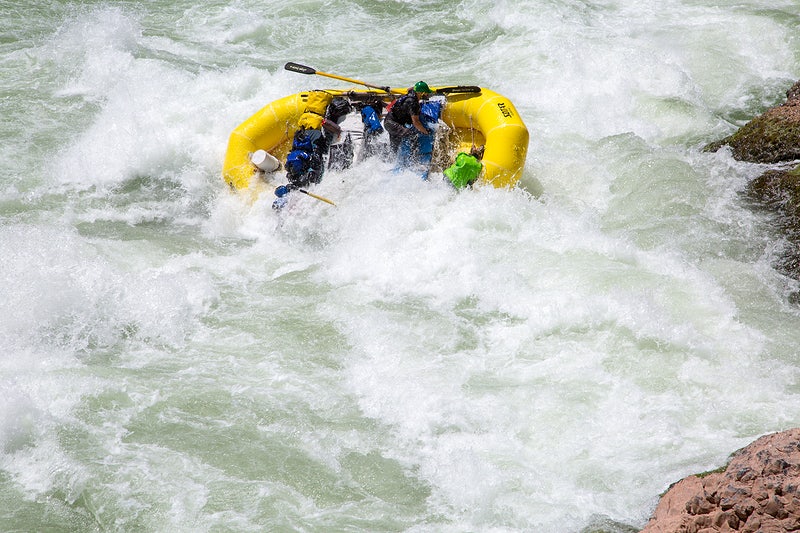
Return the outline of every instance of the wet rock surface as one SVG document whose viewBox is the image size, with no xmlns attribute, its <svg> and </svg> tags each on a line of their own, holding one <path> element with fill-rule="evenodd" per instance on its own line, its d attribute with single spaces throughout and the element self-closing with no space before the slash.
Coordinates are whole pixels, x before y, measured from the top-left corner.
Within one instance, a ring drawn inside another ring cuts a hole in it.
<svg viewBox="0 0 800 533">
<path fill-rule="evenodd" d="M 759 163 L 777 163 L 791 161 L 800 159 L 800 82 L 796 82 L 786 93 L 787 97 L 786 102 L 770 109 L 761 115 L 754 118 L 732 135 L 720 141 L 711 144 L 706 147 L 706 151 L 715 151 L 725 145 L 731 146 L 734 158 L 738 160 Z"/>
<path fill-rule="evenodd" d="M 690 476 L 673 485 L 662 497 L 651 519 L 641 533 L 703 533 L 722 532 L 763 533 L 800 531 L 800 428 L 761 437 L 748 446 L 734 453 L 726 469 L 703 476 Z"/>
<path fill-rule="evenodd" d="M 746 193 L 758 205 L 771 210 L 776 216 L 776 227 L 787 238 L 781 258 L 776 265 L 778 270 L 790 277 L 800 280 L 800 165 L 786 164 L 800 160 L 800 80 L 788 90 L 786 102 L 770 109 L 753 119 L 731 136 L 705 147 L 705 151 L 715 151 L 725 145 L 730 146 L 735 159 L 748 162 L 781 165 L 781 167 L 769 170 L 749 184 Z"/>
</svg>

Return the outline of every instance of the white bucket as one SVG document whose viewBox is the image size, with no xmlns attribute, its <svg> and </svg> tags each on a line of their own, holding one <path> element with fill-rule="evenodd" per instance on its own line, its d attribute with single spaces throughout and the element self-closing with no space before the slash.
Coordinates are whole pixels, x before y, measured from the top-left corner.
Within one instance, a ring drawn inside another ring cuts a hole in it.
<svg viewBox="0 0 800 533">
<path fill-rule="evenodd" d="M 280 168 L 280 163 L 277 158 L 276 158 L 264 150 L 258 150 L 251 154 L 251 162 L 259 169 L 266 172 L 274 172 Z"/>
</svg>

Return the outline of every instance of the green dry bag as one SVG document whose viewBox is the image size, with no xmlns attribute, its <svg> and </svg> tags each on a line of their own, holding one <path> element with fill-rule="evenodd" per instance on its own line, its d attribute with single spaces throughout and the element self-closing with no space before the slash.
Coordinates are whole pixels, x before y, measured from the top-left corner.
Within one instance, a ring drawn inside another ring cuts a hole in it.
<svg viewBox="0 0 800 533">
<path fill-rule="evenodd" d="M 444 174 L 456 188 L 462 188 L 472 184 L 478 177 L 482 169 L 482 164 L 476 157 L 464 152 L 460 152 L 456 157 L 454 164 L 444 170 Z"/>
</svg>

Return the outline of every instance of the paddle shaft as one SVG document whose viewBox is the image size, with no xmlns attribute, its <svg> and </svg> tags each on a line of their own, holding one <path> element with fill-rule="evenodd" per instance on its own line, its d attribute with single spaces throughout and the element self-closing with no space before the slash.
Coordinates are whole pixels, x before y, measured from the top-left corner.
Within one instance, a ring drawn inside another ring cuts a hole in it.
<svg viewBox="0 0 800 533">
<path fill-rule="evenodd" d="M 352 83 L 363 85 L 367 87 L 381 90 L 391 94 L 405 94 L 407 91 L 400 89 L 392 89 L 387 86 L 379 86 L 359 80 L 320 71 L 311 67 L 288 61 L 285 65 L 285 69 L 293 72 L 310 75 L 318 75 Z M 481 93 L 481 88 L 477 86 L 454 86 L 450 87 L 442 87 L 433 91 L 437 94 L 472 93 Z"/>
<path fill-rule="evenodd" d="M 287 62 L 284 69 L 303 74 L 315 75 L 314 74 L 339 80 L 381 90 L 391 94 L 404 94 L 406 91 L 394 90 L 387 86 L 380 86 L 368 83 L 363 81 L 316 70 L 310 67 L 291 62 Z"/>
<path fill-rule="evenodd" d="M 308 191 L 304 189 L 296 189 L 303 193 L 311 197 L 329 204 L 335 206 L 336 204 L 332 201 L 324 197 L 311 193 Z"/>
</svg>

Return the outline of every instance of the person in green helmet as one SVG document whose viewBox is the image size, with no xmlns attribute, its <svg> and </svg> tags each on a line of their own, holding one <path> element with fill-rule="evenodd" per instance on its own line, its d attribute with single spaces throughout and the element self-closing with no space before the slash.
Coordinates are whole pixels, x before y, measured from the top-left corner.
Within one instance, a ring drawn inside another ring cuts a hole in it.
<svg viewBox="0 0 800 533">
<path fill-rule="evenodd" d="M 482 165 L 481 161 L 484 153 L 484 146 L 478 147 L 473 146 L 469 153 L 461 152 L 457 154 L 454 164 L 443 171 L 444 174 L 455 188 L 459 189 L 470 186 L 476 181 L 482 170 Z"/>
<path fill-rule="evenodd" d="M 428 93 L 428 94 L 432 93 L 432 92 L 427 83 L 423 81 L 419 81 L 413 86 L 413 90 L 418 93 Z"/>
<path fill-rule="evenodd" d="M 432 91 L 424 81 L 420 81 L 408 90 L 407 94 L 400 97 L 391 103 L 384 120 L 384 127 L 389 134 L 391 153 L 396 154 L 403 138 L 413 135 L 420 134 L 428 135 L 432 133 L 420 122 L 420 95 L 432 94 Z"/>
</svg>

